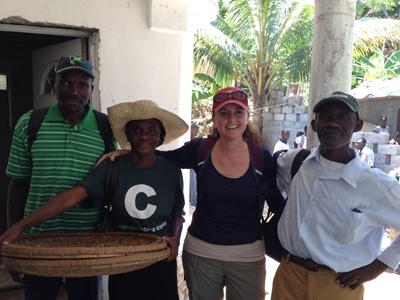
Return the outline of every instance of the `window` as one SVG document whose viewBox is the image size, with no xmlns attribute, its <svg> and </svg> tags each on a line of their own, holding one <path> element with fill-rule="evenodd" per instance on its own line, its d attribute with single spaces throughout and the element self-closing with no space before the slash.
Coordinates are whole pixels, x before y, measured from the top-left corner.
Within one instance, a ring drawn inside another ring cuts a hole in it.
<svg viewBox="0 0 400 300">
<path fill-rule="evenodd" d="M 7 75 L 3 74 L 0 74 L 0 90 L 3 90 L 4 91 L 8 89 L 7 84 Z"/>
</svg>

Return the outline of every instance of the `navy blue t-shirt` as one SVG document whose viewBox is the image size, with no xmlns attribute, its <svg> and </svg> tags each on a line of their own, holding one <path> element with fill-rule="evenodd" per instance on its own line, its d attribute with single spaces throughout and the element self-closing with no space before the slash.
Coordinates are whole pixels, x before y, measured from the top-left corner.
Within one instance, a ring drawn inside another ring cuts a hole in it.
<svg viewBox="0 0 400 300">
<path fill-rule="evenodd" d="M 188 229 L 191 235 L 208 243 L 219 245 L 239 245 L 251 243 L 262 239 L 260 221 L 260 204 L 257 184 L 253 169 L 250 164 L 246 173 L 241 178 L 228 178 L 219 173 L 215 168 L 210 157 L 203 170 L 199 181 L 197 185 L 197 192 L 198 200 L 191 224 Z M 178 149 L 170 151 L 161 151 L 156 153 L 169 159 L 182 168 L 193 168 L 197 174 L 198 152 L 202 139 L 195 139 Z M 263 152 L 264 158 L 263 179 L 271 183 L 271 186 L 276 186 L 276 180 L 272 168 L 272 156 L 266 147 Z"/>
</svg>

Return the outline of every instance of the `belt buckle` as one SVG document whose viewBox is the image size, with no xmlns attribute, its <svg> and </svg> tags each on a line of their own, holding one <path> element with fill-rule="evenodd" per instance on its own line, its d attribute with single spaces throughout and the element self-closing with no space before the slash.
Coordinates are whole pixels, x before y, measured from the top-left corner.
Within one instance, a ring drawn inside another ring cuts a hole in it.
<svg viewBox="0 0 400 300">
<path fill-rule="evenodd" d="M 305 266 L 306 269 L 311 271 L 316 272 L 320 269 L 319 268 L 318 264 L 313 261 L 314 260 L 306 259 Z"/>
</svg>

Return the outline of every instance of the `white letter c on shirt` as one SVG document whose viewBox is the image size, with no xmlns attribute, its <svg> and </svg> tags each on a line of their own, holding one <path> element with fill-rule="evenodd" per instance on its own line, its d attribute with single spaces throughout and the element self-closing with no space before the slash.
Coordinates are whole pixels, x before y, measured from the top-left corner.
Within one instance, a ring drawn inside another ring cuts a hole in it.
<svg viewBox="0 0 400 300">
<path fill-rule="evenodd" d="M 143 210 L 139 210 L 136 205 L 136 198 L 139 193 L 143 193 L 150 197 L 156 195 L 154 189 L 147 185 L 140 184 L 134 186 L 129 189 L 125 197 L 125 206 L 128 213 L 133 217 L 139 219 L 146 219 L 153 215 L 157 207 L 157 206 L 151 204 L 147 204 L 146 208 Z"/>
</svg>

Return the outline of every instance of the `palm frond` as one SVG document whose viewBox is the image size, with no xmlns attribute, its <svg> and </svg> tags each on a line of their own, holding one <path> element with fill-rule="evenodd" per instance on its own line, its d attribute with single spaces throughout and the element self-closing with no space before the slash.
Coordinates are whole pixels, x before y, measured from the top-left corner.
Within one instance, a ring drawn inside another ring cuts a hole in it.
<svg viewBox="0 0 400 300">
<path fill-rule="evenodd" d="M 377 47 L 382 49 L 382 47 L 389 48 L 394 51 L 400 50 L 400 20 L 370 18 L 369 18 L 363 18 L 356 20 L 354 28 L 354 47 L 353 56 L 355 60 L 362 56 L 368 57 L 368 56 L 372 55 Z"/>
</svg>

